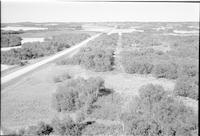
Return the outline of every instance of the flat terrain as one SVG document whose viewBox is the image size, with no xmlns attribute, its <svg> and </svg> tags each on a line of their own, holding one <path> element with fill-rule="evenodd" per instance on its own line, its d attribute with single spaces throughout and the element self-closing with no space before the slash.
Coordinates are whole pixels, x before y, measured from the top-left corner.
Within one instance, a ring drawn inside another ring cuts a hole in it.
<svg viewBox="0 0 200 136">
<path fill-rule="evenodd" d="M 54 60 L 50 61 L 44 65 L 36 69 L 28 71 L 27 74 L 20 77 L 15 83 L 5 87 L 1 89 L 1 121 L 3 127 L 11 129 L 17 129 L 30 126 L 36 124 L 40 121 L 48 122 L 52 121 L 53 117 L 59 114 L 52 107 L 52 94 L 56 91 L 57 87 L 60 83 L 55 83 L 54 78 L 59 75 L 63 75 L 67 73 L 72 76 L 72 78 L 82 77 L 86 79 L 90 77 L 101 77 L 105 82 L 105 87 L 115 91 L 117 95 L 120 95 L 120 103 L 124 103 L 121 105 L 123 106 L 111 103 L 106 101 L 107 97 L 103 98 L 99 101 L 104 106 L 100 111 L 96 110 L 94 114 L 94 118 L 89 116 L 87 120 L 94 120 L 98 123 L 106 125 L 116 125 L 122 123 L 118 120 L 112 120 L 103 119 L 100 115 L 100 119 L 95 119 L 95 114 L 98 116 L 106 111 L 108 116 L 115 116 L 112 114 L 112 110 L 115 112 L 117 106 L 119 106 L 118 110 L 127 111 L 131 98 L 138 95 L 138 91 L 141 86 L 148 84 L 161 85 L 164 89 L 170 93 L 172 93 L 176 83 L 176 79 L 156 78 L 150 74 L 147 75 L 143 74 L 129 74 L 125 72 L 122 65 L 120 61 L 120 51 L 128 51 L 137 49 L 137 47 L 130 45 L 132 47 L 122 47 L 122 33 L 130 33 L 131 31 L 115 28 L 117 29 L 109 30 L 111 32 L 106 34 L 118 33 L 119 37 L 116 48 L 114 50 L 114 55 L 115 60 L 114 65 L 114 70 L 106 72 L 95 72 L 88 70 L 84 68 L 79 65 L 57 65 L 55 61 L 62 58 L 71 57 L 77 53 L 80 48 L 75 49 L 71 52 L 64 55 L 64 54 Z M 40 32 L 40 33 L 29 32 L 19 35 L 22 37 L 49 37 L 69 32 L 69 30 L 65 30 L 61 31 L 55 31 L 52 33 L 49 31 Z M 11 75 L 19 70 L 23 71 L 23 68 L 31 66 L 31 64 L 39 64 L 37 63 L 52 57 L 50 56 L 45 57 L 29 61 L 32 63 L 28 65 L 23 67 L 17 67 L 10 70 L 6 70 L 1 73 L 5 77 L 11 73 Z M 188 106 L 193 108 L 195 112 L 198 112 L 198 101 L 194 99 L 183 97 L 178 96 L 177 99 L 184 102 L 184 104 Z M 158 46 L 149 46 L 149 48 L 162 51 L 166 53 L 169 51 L 173 50 L 168 42 L 164 42 Z M 98 32 L 92 32 L 93 29 L 95 30 L 97 28 L 93 28 L 90 33 L 92 36 Z M 115 109 L 110 110 L 110 105 L 116 108 Z M 105 32 L 105 28 L 101 28 L 103 32 Z M 107 107 L 105 106 L 108 102 L 110 104 Z M 143 28 L 136 28 L 139 30 L 143 30 Z M 141 48 L 148 48 L 146 45 Z M 10 76 L 14 79 L 15 77 Z M 115 97 L 117 99 L 119 98 Z"/>
<path fill-rule="evenodd" d="M 54 111 L 51 106 L 51 101 L 52 93 L 55 92 L 57 84 L 52 80 L 56 75 L 67 72 L 72 74 L 75 78 L 79 76 L 86 78 L 94 76 L 94 77 L 98 76 L 102 77 L 105 81 L 105 87 L 113 89 L 117 92 L 127 95 L 137 95 L 138 88 L 145 84 L 149 83 L 158 84 L 162 85 L 165 89 L 170 90 L 174 88 L 174 82 L 164 79 L 156 79 L 150 76 L 131 75 L 123 73 L 119 73 L 114 71 L 109 73 L 103 72 L 98 73 L 89 71 L 84 69 L 79 66 L 59 66 L 55 64 L 49 64 L 49 65 L 39 70 L 37 70 L 22 79 L 21 81 L 14 85 L 8 87 L 2 90 L 4 93 L 2 94 L 1 105 L 2 116 L 1 118 L 3 126 L 15 129 L 16 128 L 21 128 L 21 127 L 37 123 L 37 122 L 42 120 L 48 122 L 55 115 Z"/>
</svg>

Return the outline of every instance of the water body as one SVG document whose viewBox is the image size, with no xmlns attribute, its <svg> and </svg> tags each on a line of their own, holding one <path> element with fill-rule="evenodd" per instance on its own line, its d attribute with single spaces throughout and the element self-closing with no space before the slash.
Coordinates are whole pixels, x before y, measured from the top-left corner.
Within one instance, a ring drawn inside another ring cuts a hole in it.
<svg viewBox="0 0 200 136">
<path fill-rule="evenodd" d="M 177 30 L 172 31 L 175 33 L 184 34 L 190 34 L 199 33 L 199 31 L 187 31 Z"/>
<path fill-rule="evenodd" d="M 22 38 L 21 44 L 22 42 L 22 44 L 28 42 L 44 42 L 44 38 Z"/>
<path fill-rule="evenodd" d="M 144 32 L 144 30 L 139 30 L 132 28 L 130 29 L 115 29 L 108 33 L 108 35 L 112 34 L 113 33 L 125 33 L 138 32 Z"/>
<path fill-rule="evenodd" d="M 35 30 L 45 30 L 49 28 L 34 27 L 26 27 L 12 26 L 6 26 L 8 27 L 4 27 L 0 29 L 7 31 L 11 30 L 15 31 L 24 30 L 22 31 Z"/>
</svg>

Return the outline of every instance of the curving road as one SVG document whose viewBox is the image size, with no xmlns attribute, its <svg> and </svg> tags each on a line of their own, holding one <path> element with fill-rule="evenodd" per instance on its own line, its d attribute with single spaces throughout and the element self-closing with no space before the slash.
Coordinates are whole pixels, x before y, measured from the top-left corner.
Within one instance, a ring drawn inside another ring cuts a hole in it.
<svg viewBox="0 0 200 136">
<path fill-rule="evenodd" d="M 91 37 L 76 45 L 71 47 L 70 48 L 57 53 L 57 54 L 54 55 L 46 59 L 34 64 L 30 65 L 19 70 L 5 76 L 1 77 L 1 84 L 7 83 L 8 82 L 14 79 L 27 73 L 28 72 L 29 72 L 37 68 L 54 60 L 59 58 L 72 52 L 81 47 L 90 41 L 96 38 L 101 35 L 101 33 L 96 35 L 95 35 Z"/>
</svg>

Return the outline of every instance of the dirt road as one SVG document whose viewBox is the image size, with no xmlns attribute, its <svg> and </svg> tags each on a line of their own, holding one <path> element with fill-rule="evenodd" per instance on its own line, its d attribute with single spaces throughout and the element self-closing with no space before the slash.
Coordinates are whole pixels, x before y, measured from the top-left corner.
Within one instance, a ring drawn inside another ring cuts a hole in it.
<svg viewBox="0 0 200 136">
<path fill-rule="evenodd" d="M 21 69 L 10 74 L 3 77 L 1 77 L 1 84 L 7 83 L 8 82 L 24 74 L 26 74 L 26 73 L 31 71 L 45 64 L 50 62 L 63 56 L 72 52 L 81 47 L 90 41 L 96 38 L 101 35 L 101 33 L 96 35 L 95 35 L 91 37 L 76 45 L 70 48 L 63 51 L 59 52 L 56 54 L 46 59 L 32 65 L 30 65 Z"/>
</svg>

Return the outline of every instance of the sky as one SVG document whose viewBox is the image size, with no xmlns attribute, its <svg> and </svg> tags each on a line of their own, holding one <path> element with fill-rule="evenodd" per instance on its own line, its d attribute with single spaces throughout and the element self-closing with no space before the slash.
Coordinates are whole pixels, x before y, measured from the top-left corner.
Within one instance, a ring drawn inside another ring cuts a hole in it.
<svg viewBox="0 0 200 136">
<path fill-rule="evenodd" d="M 119 21 L 126 21 L 151 22 L 155 21 L 168 22 L 174 22 L 195 21 L 199 21 L 199 11 L 200 3 L 132 3 L 128 3 L 116 2 L 118 3 L 110 2 L 67 2 L 63 0 L 39 0 L 33 0 L 35 1 L 29 0 L 17 0 L 19 1 L 11 0 L 2 0 L 1 7 L 1 19 L 2 23 L 27 22 L 25 21 L 34 22 L 96 22 Z"/>
</svg>

